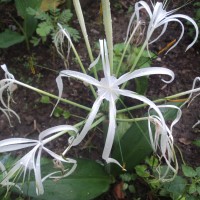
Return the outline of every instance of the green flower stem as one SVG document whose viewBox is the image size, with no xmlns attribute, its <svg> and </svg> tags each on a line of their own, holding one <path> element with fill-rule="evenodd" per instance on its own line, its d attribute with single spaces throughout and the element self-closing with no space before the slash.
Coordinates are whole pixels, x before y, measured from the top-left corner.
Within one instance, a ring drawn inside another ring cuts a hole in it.
<svg viewBox="0 0 200 200">
<path fill-rule="evenodd" d="M 110 6 L 110 1 L 108 0 L 101 0 L 102 6 L 103 16 L 103 20 L 105 31 L 108 48 L 108 50 L 110 65 L 110 71 L 112 75 L 113 73 L 113 37 L 112 22 Z"/>
<path fill-rule="evenodd" d="M 197 89 L 193 89 L 183 92 L 173 95 L 169 96 L 159 99 L 152 101 L 155 103 L 159 103 L 164 102 L 168 100 L 174 99 L 179 97 L 193 93 L 198 92 L 200 91 L 200 88 L 195 88 Z M 126 110 L 134 110 L 145 107 L 146 106 L 148 105 L 146 104 L 142 103 L 144 104 L 139 104 L 139 105 L 123 109 L 117 111 L 117 113 L 123 113 L 128 111 Z"/>
<path fill-rule="evenodd" d="M 59 100 L 63 102 L 74 106 L 90 112 L 91 110 L 91 108 L 87 107 L 82 105 L 66 99 L 60 98 L 60 100 L 58 96 L 57 96 L 47 92 L 31 86 L 27 84 L 21 82 L 13 79 L 5 79 L 8 81 L 13 82 L 17 84 L 30 89 L 41 94 L 45 95 L 58 100 L 59 99 Z"/>
<path fill-rule="evenodd" d="M 123 60 L 128 47 L 137 29 L 141 23 L 140 21 L 139 21 L 133 31 L 127 42 L 126 41 L 126 46 L 125 47 L 122 55 L 119 63 L 117 69 L 116 73 L 116 77 L 117 77 L 120 71 L 120 70 L 122 63 Z"/>
<path fill-rule="evenodd" d="M 77 15 L 78 19 L 81 29 L 85 42 L 86 46 L 89 56 L 91 62 L 95 61 L 94 60 L 94 59 L 91 48 L 90 43 L 88 37 L 87 30 L 86 28 L 84 19 L 81 7 L 80 2 L 79 0 L 73 0 L 74 7 Z M 98 77 L 97 72 L 95 67 L 94 66 L 93 70 L 95 78 L 98 79 Z"/>
<path fill-rule="evenodd" d="M 139 118 L 128 119 L 116 118 L 116 121 L 121 122 L 134 122 L 141 121 L 148 120 L 148 117 L 143 117 Z"/>
</svg>

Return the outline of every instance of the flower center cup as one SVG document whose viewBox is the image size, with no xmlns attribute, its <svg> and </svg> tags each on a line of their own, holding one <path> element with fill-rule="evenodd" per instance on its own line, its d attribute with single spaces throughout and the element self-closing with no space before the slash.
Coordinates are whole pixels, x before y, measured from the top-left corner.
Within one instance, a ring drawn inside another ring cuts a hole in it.
<svg viewBox="0 0 200 200">
<path fill-rule="evenodd" d="M 112 99 L 114 100 L 118 99 L 118 92 L 119 88 L 117 84 L 114 83 L 117 81 L 117 78 L 113 76 L 109 76 L 104 78 L 103 78 L 100 80 L 101 86 L 98 87 L 98 95 L 100 96 L 104 96 L 105 99 L 109 101 Z"/>
</svg>

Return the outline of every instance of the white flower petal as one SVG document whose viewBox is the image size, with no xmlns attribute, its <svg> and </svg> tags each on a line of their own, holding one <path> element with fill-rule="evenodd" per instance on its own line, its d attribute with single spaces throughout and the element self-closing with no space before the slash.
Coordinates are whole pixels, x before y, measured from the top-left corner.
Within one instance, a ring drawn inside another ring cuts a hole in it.
<svg viewBox="0 0 200 200">
<path fill-rule="evenodd" d="M 78 137 L 76 137 L 71 145 L 74 146 L 78 145 L 83 139 L 87 133 L 90 129 L 93 122 L 96 116 L 100 106 L 102 102 L 104 97 L 100 96 L 95 100 L 95 101 L 93 105 L 92 110 L 89 115 L 88 119 L 87 119 L 85 124 L 82 130 L 79 135 L 76 136 Z"/>
<path fill-rule="evenodd" d="M 195 37 L 192 43 L 189 45 L 188 46 L 186 50 L 186 51 L 193 46 L 196 41 L 197 41 L 199 34 L 199 29 L 195 21 L 190 17 L 186 15 L 180 14 L 175 14 L 173 15 L 168 17 L 169 19 L 174 18 L 182 18 L 188 20 L 191 24 L 192 22 L 192 24 L 194 27 L 196 32 Z"/>
<path fill-rule="evenodd" d="M 108 130 L 105 143 L 103 152 L 102 157 L 107 163 L 114 163 L 122 167 L 118 161 L 112 158 L 110 158 L 110 155 L 114 139 L 115 135 L 116 125 L 116 108 L 114 99 L 111 99 L 109 102 L 109 121 Z"/>
<path fill-rule="evenodd" d="M 46 137 L 61 131 L 69 131 L 67 130 L 71 131 L 75 131 L 77 134 L 78 130 L 74 127 L 69 125 L 61 125 L 57 126 L 47 129 L 43 131 L 39 134 L 39 139 L 40 141 L 44 139 Z"/>
<path fill-rule="evenodd" d="M 9 138 L 11 139 L 7 139 L 0 141 L 0 152 L 3 153 L 1 152 L 14 151 L 20 149 L 29 147 L 34 146 L 39 142 L 36 140 L 29 139 L 23 138 Z"/>
<path fill-rule="evenodd" d="M 174 79 L 174 75 L 173 71 L 170 70 L 166 68 L 158 67 L 147 67 L 149 68 L 144 68 L 136 70 L 131 73 L 127 73 L 118 78 L 116 82 L 115 83 L 115 84 L 119 85 L 132 79 L 137 78 L 142 76 L 146 76 L 160 74 L 167 75 L 171 77 L 172 78 L 168 81 L 162 79 L 163 82 L 168 83 L 172 82 Z"/>
</svg>

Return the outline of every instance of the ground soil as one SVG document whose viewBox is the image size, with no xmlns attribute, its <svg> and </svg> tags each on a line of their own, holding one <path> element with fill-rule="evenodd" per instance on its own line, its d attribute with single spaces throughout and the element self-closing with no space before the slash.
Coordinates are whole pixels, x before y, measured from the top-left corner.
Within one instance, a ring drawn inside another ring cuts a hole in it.
<svg viewBox="0 0 200 200">
<path fill-rule="evenodd" d="M 19 44 L 7 49 L 0 49 L 0 64 L 6 63 L 10 72 L 12 72 L 17 80 L 23 81 L 33 86 L 47 91 L 53 94 L 57 94 L 58 92 L 55 80 L 58 71 L 65 69 L 62 60 L 57 54 L 49 38 L 49 41 L 36 47 L 32 47 L 28 54 L 25 44 Z M 11 106 L 19 115 L 21 119 L 21 124 L 13 117 L 11 121 L 13 126 L 11 127 L 2 112 L 0 115 L 0 140 L 12 137 L 23 137 L 36 138 L 41 131 L 56 125 L 66 124 L 74 124 L 80 121 L 72 116 L 67 120 L 62 117 L 49 116 L 56 101 L 52 99 L 52 103 L 44 104 L 40 102 L 41 96 L 31 90 L 18 86 L 13 96 L 15 103 L 13 102 Z M 153 66 L 161 66 L 166 67 L 174 71 L 176 78 L 171 84 L 166 85 L 156 76 L 150 77 L 149 87 L 147 94 L 150 99 L 167 96 L 191 89 L 194 78 L 200 76 L 200 59 L 199 52 L 200 48 L 197 44 L 186 52 L 184 51 L 191 40 L 186 30 L 184 37 L 177 47 L 166 55 L 162 54 L 153 62 Z M 190 165 L 195 167 L 200 165 L 200 149 L 191 143 L 193 141 L 200 138 L 200 124 L 194 128 L 191 127 L 200 119 L 200 114 L 199 103 L 200 97 L 197 97 L 188 108 L 186 105 L 183 109 L 183 115 L 181 119 L 175 127 L 173 132 L 176 144 L 180 149 L 186 162 Z M 112 7 L 112 11 L 114 35 L 114 42 L 116 43 L 124 41 L 128 20 L 130 16 L 129 9 L 135 2 L 127 0 L 113 3 Z M 99 5 L 97 0 L 85 8 L 85 18 L 93 48 L 99 39 L 104 37 L 101 17 L 99 14 Z M 65 87 L 63 97 L 90 107 L 93 102 L 88 87 L 81 83 L 70 79 L 65 81 Z M 95 159 L 100 159 L 102 152 L 102 143 L 98 143 L 103 139 L 101 133 L 94 137 L 92 133 L 86 138 L 85 143 L 81 144 L 79 150 L 74 149 L 72 154 L 80 155 L 84 157 Z M 162 40 L 150 46 L 152 51 L 157 52 L 164 47 L 171 41 L 179 37 L 181 27 L 177 24 L 172 24 Z M 78 42 L 75 45 L 86 67 L 90 64 L 86 51 L 83 39 Z M 87 116 L 86 112 L 66 104 L 60 103 L 60 106 L 74 115 L 79 115 L 83 118 Z M 63 148 L 66 144 L 67 137 L 63 137 L 51 145 L 58 152 L 62 152 Z M 35 60 L 35 74 L 27 65 L 27 61 L 30 55 L 33 55 Z M 8 12 L 5 12 L 5 16 L 2 21 L 4 27 L 12 24 L 14 22 L 6 17 Z M 78 66 L 74 60 L 70 59 L 69 69 L 78 70 Z M 88 150 L 87 146 L 90 139 L 95 147 L 92 154 Z M 193 12 L 186 8 L 182 8 L 181 12 L 192 16 Z M 107 195 L 100 199 L 115 199 L 111 192 Z M 79 29 L 78 23 L 76 17 L 71 24 Z M 11 9 L 13 15 L 17 14 L 11 4 L 7 8 Z M 170 5 L 176 7 L 181 5 L 181 1 L 176 1 L 176 4 Z M 0 11 L 5 11 L 5 5 L 0 5 Z M 49 68 L 57 72 L 54 72 L 37 66 Z M 98 54 L 98 49 L 93 53 Z M 4 73 L 0 72 L 2 78 Z"/>
</svg>

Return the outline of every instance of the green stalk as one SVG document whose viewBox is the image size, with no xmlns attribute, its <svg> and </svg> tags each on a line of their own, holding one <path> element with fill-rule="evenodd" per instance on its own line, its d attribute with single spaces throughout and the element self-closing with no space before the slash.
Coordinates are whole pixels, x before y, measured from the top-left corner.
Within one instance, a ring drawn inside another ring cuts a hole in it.
<svg viewBox="0 0 200 200">
<path fill-rule="evenodd" d="M 81 29 L 85 42 L 86 46 L 89 56 L 91 63 L 94 61 L 94 57 L 93 56 L 92 51 L 88 37 L 87 30 L 86 28 L 84 19 L 81 7 L 80 2 L 79 0 L 73 0 L 74 7 L 77 15 L 78 19 Z M 93 71 L 94 75 L 97 80 L 98 78 L 96 69 L 94 66 Z"/>
<path fill-rule="evenodd" d="M 140 20 L 139 23 L 138 22 L 132 33 L 130 37 L 129 36 L 129 40 L 126 42 L 126 46 L 125 47 L 122 55 L 119 63 L 117 69 L 116 74 L 116 78 L 118 76 L 120 69 L 120 68 L 122 64 L 122 62 L 124 58 L 126 52 L 131 40 L 132 40 L 133 37 L 136 31 L 140 24 Z"/>
<path fill-rule="evenodd" d="M 195 88 L 197 89 L 193 89 L 183 92 L 173 95 L 169 96 L 159 99 L 152 101 L 155 103 L 159 103 L 164 102 L 168 100 L 174 99 L 179 97 L 193 93 L 198 92 L 200 91 L 200 88 Z M 117 113 L 123 113 L 128 111 L 126 110 L 134 110 L 145 107 L 146 106 L 148 105 L 144 103 L 143 104 L 139 104 L 139 105 L 123 109 L 117 111 Z"/>
<path fill-rule="evenodd" d="M 58 99 L 63 102 L 74 106 L 90 112 L 91 110 L 91 108 L 87 107 L 82 105 L 66 99 L 60 98 L 57 96 L 47 92 L 31 86 L 27 84 L 21 82 L 13 79 L 6 79 L 6 81 L 9 81 L 17 84 L 32 90 L 39 93 L 50 97 L 58 100 Z"/>
<path fill-rule="evenodd" d="M 102 6 L 103 16 L 103 20 L 105 31 L 108 48 L 109 58 L 110 63 L 110 67 L 111 75 L 113 74 L 113 37 L 112 22 L 110 6 L 110 1 L 108 0 L 101 0 Z"/>
<path fill-rule="evenodd" d="M 148 120 L 148 117 L 142 117 L 140 118 L 126 119 L 116 118 L 116 121 L 123 122 L 134 122 L 141 121 Z"/>
</svg>

